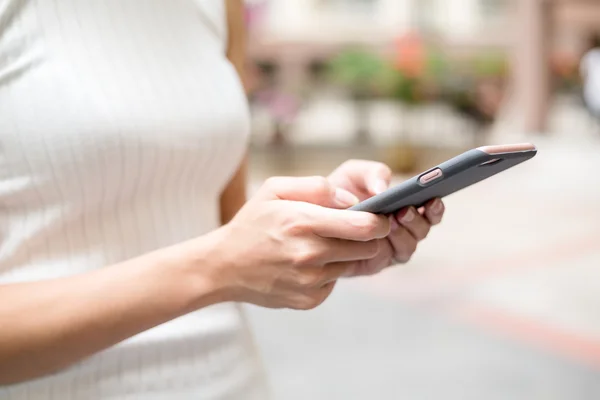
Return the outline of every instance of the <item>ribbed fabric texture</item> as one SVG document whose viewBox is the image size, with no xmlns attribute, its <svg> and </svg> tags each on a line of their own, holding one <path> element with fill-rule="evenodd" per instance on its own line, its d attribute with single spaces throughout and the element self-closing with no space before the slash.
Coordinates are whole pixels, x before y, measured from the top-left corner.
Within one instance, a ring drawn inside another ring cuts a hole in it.
<svg viewBox="0 0 600 400">
<path fill-rule="evenodd" d="M 588 106 L 596 116 L 600 117 L 600 48 L 596 48 L 588 52 L 584 57 L 581 63 L 581 67 L 583 74 L 585 77 L 584 88 L 583 92 L 585 101 Z"/>
<path fill-rule="evenodd" d="M 238 166 L 245 149 L 249 120 L 243 91 L 233 68 L 224 55 L 227 32 L 223 0 L 0 0 L 0 283 L 50 279 L 89 271 L 203 234 L 218 227 L 218 195 Z M 224 304 L 197 312 L 150 330 L 58 374 L 22 384 L 0 388 L 0 399 L 241 399 L 264 398 L 261 379 L 243 314 L 236 305 Z"/>
</svg>

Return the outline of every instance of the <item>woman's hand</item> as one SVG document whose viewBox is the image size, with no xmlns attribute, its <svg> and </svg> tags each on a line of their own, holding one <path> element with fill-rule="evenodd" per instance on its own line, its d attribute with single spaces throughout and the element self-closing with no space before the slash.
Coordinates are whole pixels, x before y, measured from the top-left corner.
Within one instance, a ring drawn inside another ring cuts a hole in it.
<svg viewBox="0 0 600 400">
<path fill-rule="evenodd" d="M 228 300 L 251 303 L 270 308 L 310 309 L 319 305 L 329 296 L 337 279 L 355 269 L 357 264 L 381 255 L 380 240 L 386 238 L 390 231 L 389 218 L 370 214 L 340 210 L 352 206 L 357 200 L 344 189 L 335 189 L 326 178 L 271 178 L 240 211 L 231 222 L 216 232 L 215 251 L 211 256 L 219 260 L 215 265 L 220 265 L 212 276 L 218 287 L 222 287 Z"/>
<path fill-rule="evenodd" d="M 416 250 L 418 243 L 426 238 L 432 226 L 439 224 L 442 219 L 445 209 L 443 202 L 439 198 L 431 201 L 419 210 L 412 207 L 399 211 L 396 215 L 390 216 L 391 228 L 391 234 L 385 239 L 381 240 L 380 253 L 375 257 L 356 264 L 347 275 L 351 276 L 372 275 L 395 263 L 404 263 L 408 262 Z M 385 191 L 389 186 L 393 172 L 384 164 L 370 161 L 352 160 L 343 164 L 330 175 L 328 179 L 333 186 L 344 189 L 352 193 L 361 201 Z"/>
</svg>

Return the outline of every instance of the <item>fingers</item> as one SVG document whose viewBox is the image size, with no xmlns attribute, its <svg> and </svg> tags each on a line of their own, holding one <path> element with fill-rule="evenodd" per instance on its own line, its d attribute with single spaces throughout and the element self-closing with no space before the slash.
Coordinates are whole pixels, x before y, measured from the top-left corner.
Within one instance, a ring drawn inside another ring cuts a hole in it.
<svg viewBox="0 0 600 400">
<path fill-rule="evenodd" d="M 286 200 L 296 202 L 296 206 L 303 212 L 306 221 L 298 222 L 302 224 L 308 224 L 313 233 L 321 237 L 334 238 L 357 241 L 367 241 L 385 237 L 389 232 L 389 222 L 386 217 L 370 214 L 339 210 L 333 208 L 347 208 L 355 204 L 359 199 L 343 189 L 335 189 L 325 178 L 313 177 L 311 178 L 272 178 L 267 181 L 256 196 L 259 201 L 267 199 L 274 200 Z"/>
<path fill-rule="evenodd" d="M 379 240 L 373 240 L 364 242 L 329 239 L 325 244 L 327 247 L 326 257 L 323 263 L 340 262 L 347 262 L 359 260 L 368 260 L 376 257 L 379 253 L 380 248 L 379 244 Z"/>
<path fill-rule="evenodd" d="M 443 216 L 444 210 L 443 202 L 439 199 L 434 199 L 426 204 L 420 211 L 412 207 L 406 208 L 391 218 L 392 222 L 391 233 L 388 239 L 393 247 L 396 260 L 403 263 L 408 261 L 416 250 L 418 243 L 426 238 L 430 231 L 431 226 L 439 224 Z"/>
<path fill-rule="evenodd" d="M 369 241 L 384 238 L 390 233 L 390 222 L 387 217 L 363 212 L 359 212 L 329 209 L 317 207 L 311 207 L 311 211 L 308 215 L 309 222 L 312 230 L 316 235 L 326 238 L 334 238 L 355 241 Z"/>
<path fill-rule="evenodd" d="M 291 283 L 293 287 L 306 290 L 317 289 L 333 282 L 346 275 L 354 263 L 346 262 L 343 263 L 334 263 L 321 267 L 307 267 L 297 270 L 298 274 Z"/>
<path fill-rule="evenodd" d="M 393 247 L 389 239 L 378 240 L 379 244 L 379 249 L 378 253 L 374 258 L 356 261 L 352 263 L 352 267 L 348 269 L 344 276 L 346 277 L 369 276 L 379 273 L 382 270 L 392 265 L 396 255 Z"/>
<path fill-rule="evenodd" d="M 392 176 L 392 172 L 390 168 L 386 165 L 381 163 L 374 163 L 370 165 L 370 168 L 364 168 L 369 172 L 363 175 L 365 180 L 365 186 L 371 195 L 376 195 L 381 193 L 388 189 L 391 181 Z"/>
<path fill-rule="evenodd" d="M 357 204 L 359 200 L 352 194 L 344 189 L 334 188 L 326 178 L 322 177 L 304 177 L 300 178 L 278 177 L 268 179 L 260 190 L 256 197 L 261 200 L 285 200 L 310 203 L 324 207 L 345 209 Z"/>
<path fill-rule="evenodd" d="M 430 222 L 424 217 L 413 207 L 409 207 L 396 214 L 396 218 L 398 223 L 403 227 L 418 241 L 420 241 L 426 238 L 430 230 L 431 226 Z"/>
<path fill-rule="evenodd" d="M 388 240 L 392 247 L 394 260 L 400 263 L 405 263 L 409 261 L 416 250 L 418 245 L 418 241 L 405 227 L 401 225 L 392 217 L 392 232 L 388 238 Z"/>
<path fill-rule="evenodd" d="M 371 196 L 375 195 L 387 190 L 391 181 L 392 173 L 391 169 L 385 164 L 377 162 L 362 160 L 349 160 L 343 164 L 330 175 L 330 180 L 335 184 L 341 186 L 348 184 L 357 192 L 367 193 Z"/>
<path fill-rule="evenodd" d="M 303 247 L 292 248 L 289 254 L 288 262 L 296 268 L 303 269 L 317 267 L 332 263 L 356 261 L 357 260 L 367 260 L 376 257 L 379 251 L 379 241 L 375 240 L 364 242 L 350 241 L 335 239 L 325 239 L 321 238 L 311 242 L 305 243 Z"/>
<path fill-rule="evenodd" d="M 315 308 L 321 305 L 331 294 L 335 286 L 336 282 L 331 282 L 321 287 L 316 288 L 301 294 L 299 294 L 293 297 L 291 303 L 288 307 L 292 309 L 299 310 L 310 310 Z"/>
<path fill-rule="evenodd" d="M 424 208 L 424 216 L 427 218 L 431 225 L 436 225 L 440 223 L 444 215 L 445 207 L 441 199 L 434 199 L 426 204 Z"/>
<path fill-rule="evenodd" d="M 320 282 L 318 286 L 321 287 L 333 283 L 342 277 L 345 276 L 352 267 L 354 263 L 352 262 L 345 262 L 343 263 L 335 263 L 329 264 L 321 268 Z"/>
</svg>

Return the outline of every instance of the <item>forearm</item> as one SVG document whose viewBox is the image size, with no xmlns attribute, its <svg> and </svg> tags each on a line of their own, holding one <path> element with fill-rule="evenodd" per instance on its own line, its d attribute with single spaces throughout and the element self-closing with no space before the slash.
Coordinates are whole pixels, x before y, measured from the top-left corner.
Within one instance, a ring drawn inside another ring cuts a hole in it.
<svg viewBox="0 0 600 400">
<path fill-rule="evenodd" d="M 150 254 L 87 274 L 61 279 L 32 283 L 23 283 L 0 286 L 0 385 L 32 379 L 56 371 L 139 333 L 189 312 L 224 300 L 224 296 L 217 288 L 211 276 L 198 271 L 211 271 L 208 265 L 197 266 L 205 262 L 203 254 L 208 258 L 209 249 L 195 249 L 192 257 L 185 256 L 191 246 L 210 246 L 207 241 L 198 240 L 196 244 L 188 243 Z"/>
</svg>

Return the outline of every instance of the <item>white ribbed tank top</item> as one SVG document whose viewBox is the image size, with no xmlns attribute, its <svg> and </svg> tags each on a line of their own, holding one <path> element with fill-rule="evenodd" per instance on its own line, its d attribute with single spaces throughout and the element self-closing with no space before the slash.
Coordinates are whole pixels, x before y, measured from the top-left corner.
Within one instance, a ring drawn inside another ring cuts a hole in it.
<svg viewBox="0 0 600 400">
<path fill-rule="evenodd" d="M 245 96 L 234 69 L 225 57 L 227 29 L 224 0 L 0 0 L 0 283 L 42 280 L 86 272 L 209 232 L 219 226 L 218 196 L 235 171 L 245 150 L 249 121 Z M 265 399 L 262 377 L 242 312 L 236 304 L 223 304 L 204 309 L 152 329 L 59 373 L 22 384 L 0 388 L 0 399 L 87 399 Z"/>
<path fill-rule="evenodd" d="M 584 98 L 588 106 L 595 115 L 600 116 L 600 48 L 595 48 L 587 53 L 583 58 L 581 62 L 581 68 L 585 79 L 583 91 Z"/>
</svg>

